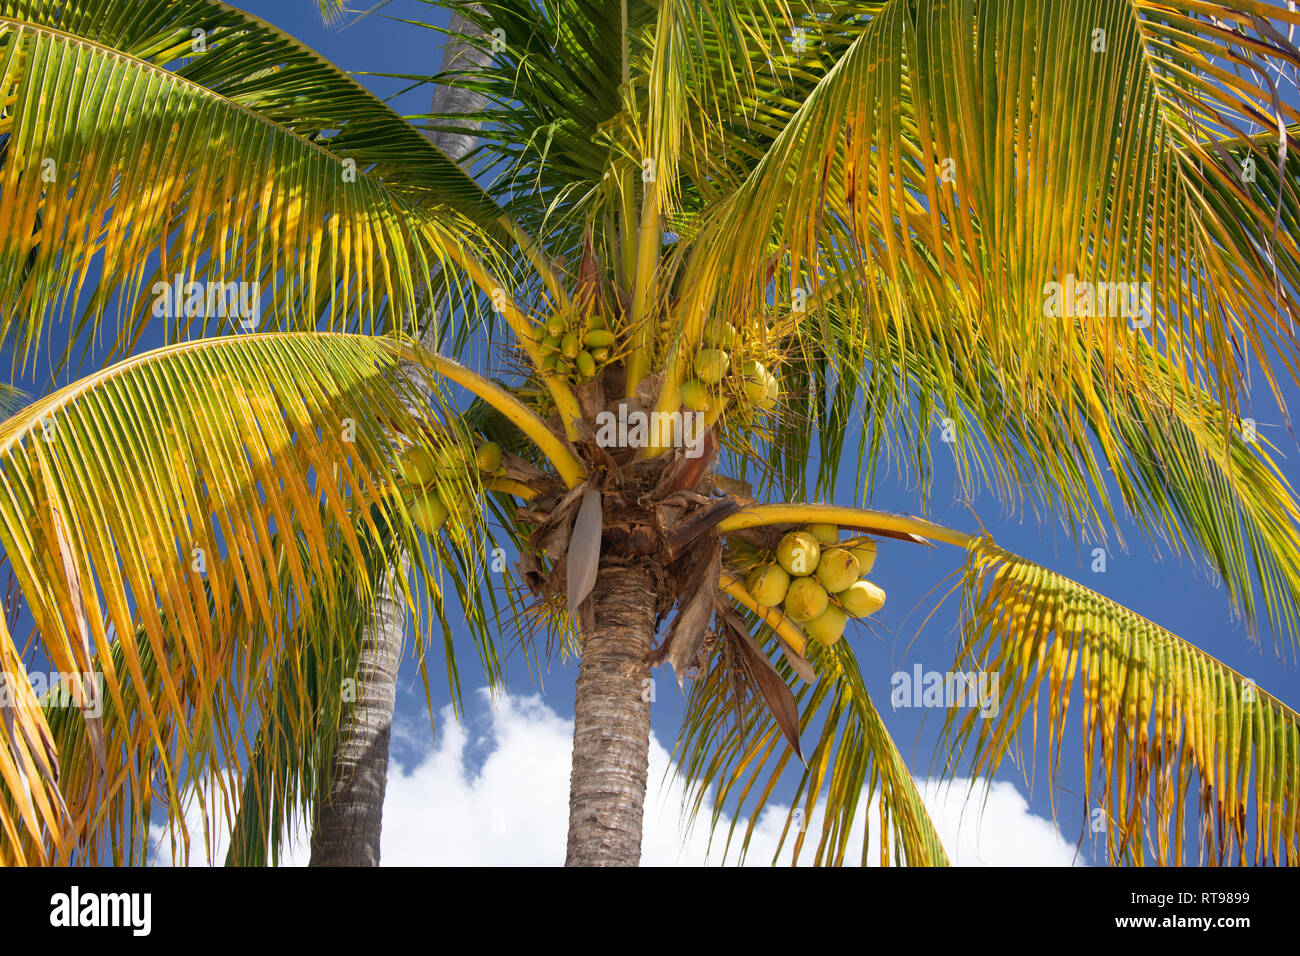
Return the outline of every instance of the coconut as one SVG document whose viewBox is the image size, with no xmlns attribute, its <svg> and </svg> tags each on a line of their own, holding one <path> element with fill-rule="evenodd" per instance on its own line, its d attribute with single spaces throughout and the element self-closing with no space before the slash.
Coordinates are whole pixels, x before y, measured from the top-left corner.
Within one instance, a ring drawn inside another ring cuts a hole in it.
<svg viewBox="0 0 1300 956">
<path fill-rule="evenodd" d="M 431 483 L 437 478 L 437 467 L 434 457 L 427 448 L 420 446 L 415 446 L 402 456 L 399 462 L 400 473 L 407 483 L 414 485 L 426 485 Z"/>
<path fill-rule="evenodd" d="M 712 348 L 701 349 L 697 356 L 694 365 L 696 373 L 699 379 L 708 384 L 718 384 L 726 374 L 730 365 L 730 358 L 727 352 Z"/>
<path fill-rule="evenodd" d="M 594 329 L 587 333 L 585 345 L 590 349 L 611 347 L 614 343 L 614 337 L 612 333 L 606 330 L 600 329 Z"/>
<path fill-rule="evenodd" d="M 780 398 L 780 387 L 776 377 L 770 377 L 766 384 L 765 395 L 765 400 L 761 402 L 757 403 L 760 409 L 766 411 L 774 407 Z"/>
<path fill-rule="evenodd" d="M 860 618 L 869 616 L 881 608 L 885 602 L 885 592 L 874 583 L 864 580 L 859 580 L 837 594 L 838 601 L 850 615 L 856 618 Z"/>
<path fill-rule="evenodd" d="M 596 369 L 596 361 L 593 355 L 587 351 L 578 352 L 576 359 L 576 366 L 580 375 L 584 379 L 589 379 L 594 376 Z"/>
<path fill-rule="evenodd" d="M 828 594 L 814 577 L 800 577 L 791 581 L 783 602 L 785 613 L 796 622 L 810 621 L 823 613 L 828 605 Z"/>
<path fill-rule="evenodd" d="M 712 405 L 712 397 L 707 387 L 698 380 L 693 379 L 684 383 L 681 388 L 681 400 L 683 405 L 689 409 L 705 412 L 709 411 Z"/>
<path fill-rule="evenodd" d="M 569 333 L 564 335 L 561 341 L 561 350 L 563 355 L 569 359 L 575 359 L 580 351 L 580 342 L 576 335 Z"/>
<path fill-rule="evenodd" d="M 427 535 L 435 534 L 449 516 L 449 511 L 437 494 L 431 493 L 415 500 L 408 509 L 413 521 L 419 529 Z"/>
<path fill-rule="evenodd" d="M 837 593 L 850 587 L 859 577 L 859 563 L 852 553 L 842 548 L 834 547 L 823 550 L 815 574 L 822 585 L 829 593 Z"/>
<path fill-rule="evenodd" d="M 872 570 L 877 556 L 877 546 L 875 540 L 869 540 L 856 545 L 850 549 L 852 554 L 856 557 L 859 563 L 860 575 L 864 576 Z"/>
<path fill-rule="evenodd" d="M 503 453 L 500 444 L 493 442 L 487 442 L 477 448 L 476 453 L 476 463 L 479 470 L 484 472 L 493 473 L 501 469 Z"/>
<path fill-rule="evenodd" d="M 802 624 L 803 632 L 814 640 L 827 647 L 832 646 L 842 638 L 846 623 L 848 618 L 843 611 L 833 605 L 828 605 L 819 616 Z"/>
<path fill-rule="evenodd" d="M 704 341 L 713 347 L 728 348 L 734 344 L 735 332 L 730 323 L 723 317 L 719 315 L 712 315 L 706 322 L 703 332 Z"/>
<path fill-rule="evenodd" d="M 749 576 L 746 583 L 747 588 L 758 604 L 765 607 L 773 607 L 778 605 L 785 599 L 790 581 L 789 575 L 778 564 L 767 564 L 754 569 Z"/>
<path fill-rule="evenodd" d="M 815 538 L 803 531 L 793 531 L 783 537 L 777 548 L 777 558 L 782 567 L 790 574 L 796 576 L 811 575 L 816 569 L 820 555 L 820 548 Z"/>
<path fill-rule="evenodd" d="M 766 384 L 771 375 L 762 364 L 755 361 L 750 361 L 745 364 L 743 371 L 744 377 L 744 390 L 747 397 L 754 403 L 761 403 L 766 395 Z"/>
<path fill-rule="evenodd" d="M 810 534 L 814 536 L 821 545 L 837 545 L 839 542 L 839 532 L 838 527 L 832 524 L 810 524 L 804 529 Z"/>
</svg>

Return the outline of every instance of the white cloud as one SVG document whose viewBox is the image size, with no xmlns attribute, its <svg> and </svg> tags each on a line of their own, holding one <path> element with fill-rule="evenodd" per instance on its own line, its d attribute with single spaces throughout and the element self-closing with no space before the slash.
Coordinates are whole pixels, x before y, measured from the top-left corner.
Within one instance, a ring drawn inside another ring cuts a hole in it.
<svg viewBox="0 0 1300 956">
<path fill-rule="evenodd" d="M 537 696 L 495 699 L 489 708 L 487 691 L 480 693 L 481 708 L 471 709 L 469 727 L 458 726 L 448 711 L 439 720 L 440 735 L 413 766 L 390 765 L 381 850 L 385 865 L 558 865 L 564 861 L 572 725 Z M 1011 782 L 994 783 L 985 799 L 978 787 L 968 803 L 969 780 L 957 779 L 950 785 L 921 781 L 921 792 L 950 858 L 957 865 L 1070 865 L 1075 853 L 1050 820 L 1031 814 L 1027 801 Z M 670 753 L 652 736 L 642 855 L 643 865 L 720 865 L 730 817 L 722 819 L 710 854 L 707 803 L 693 829 L 682 832 L 682 779 L 676 772 L 666 775 Z M 767 866 L 776 849 L 789 807 L 772 804 L 758 820 L 746 863 Z M 301 866 L 308 857 L 306 834 L 296 834 L 287 862 Z M 198 832 L 200 817 L 196 806 L 186 815 L 191 834 Z M 856 829 L 869 812 L 874 825 L 879 817 L 874 803 L 860 810 Z M 228 838 L 217 839 L 213 860 L 222 861 Z M 205 863 L 201 845 L 192 849 L 192 863 Z M 812 834 L 820 830 L 820 812 L 808 822 Z M 879 857 L 874 832 L 868 860 Z M 734 847 L 724 862 L 735 863 L 738 856 Z M 806 844 L 801 860 L 810 860 L 812 847 Z M 789 840 L 782 857 L 788 862 Z"/>
</svg>

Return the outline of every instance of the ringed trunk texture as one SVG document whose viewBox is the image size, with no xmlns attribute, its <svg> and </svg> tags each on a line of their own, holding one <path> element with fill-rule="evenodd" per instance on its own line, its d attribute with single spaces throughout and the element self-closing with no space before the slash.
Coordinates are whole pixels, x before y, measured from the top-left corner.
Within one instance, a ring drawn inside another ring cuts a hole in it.
<svg viewBox="0 0 1300 956">
<path fill-rule="evenodd" d="M 356 700 L 343 711 L 329 776 L 328 792 L 318 800 L 311 841 L 310 866 L 379 866 L 380 840 L 391 728 L 406 619 L 405 608 L 389 575 L 376 597 L 371 619 L 362 640 L 356 678 Z"/>
<path fill-rule="evenodd" d="M 656 579 L 648 566 L 601 566 L 593 594 L 595 626 L 584 636 L 576 694 L 566 866 L 636 866 L 640 860 L 643 810 L 646 788 L 651 705 L 645 682 L 651 673 L 644 659 L 653 647 L 655 634 Z"/>
<path fill-rule="evenodd" d="M 373 617 L 363 638 L 358 667 L 356 707 L 343 713 L 331 766 L 329 793 L 319 798 L 313 827 L 311 865 L 379 866 L 380 835 L 397 675 L 406 623 L 406 606 L 391 581 L 376 593 Z M 463 39 L 477 29 L 457 14 L 453 14 L 440 69 L 471 69 L 485 65 L 491 58 Z M 432 113 L 471 113 L 481 108 L 487 99 L 480 94 L 439 85 L 433 93 Z M 434 144 L 458 163 L 475 146 L 477 123 L 466 121 L 464 135 L 441 131 L 432 137 Z M 403 371 L 419 382 L 420 371 L 406 362 Z M 431 344 L 435 322 L 428 321 L 425 344 Z"/>
</svg>

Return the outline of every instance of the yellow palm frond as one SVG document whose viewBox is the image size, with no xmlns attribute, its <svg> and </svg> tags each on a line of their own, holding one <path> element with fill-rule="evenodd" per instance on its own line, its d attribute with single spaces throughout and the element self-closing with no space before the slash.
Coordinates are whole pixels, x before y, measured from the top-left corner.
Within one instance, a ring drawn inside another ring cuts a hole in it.
<svg viewBox="0 0 1300 956">
<path fill-rule="evenodd" d="M 1030 716 L 1036 745 L 1040 702 L 1047 708 L 1051 785 L 1060 786 L 1068 780 L 1059 752 L 1076 679 L 1081 692 L 1084 757 L 1082 783 L 1092 826 L 1106 835 L 1104 851 L 1109 862 L 1183 864 L 1187 827 L 1195 830 L 1195 843 L 1221 861 L 1294 864 L 1300 851 L 1300 716 L 1249 680 L 1166 630 L 1081 585 L 1005 551 L 983 537 L 970 544 L 964 582 L 963 637 L 956 669 L 973 668 L 996 675 L 999 698 L 996 716 L 983 720 L 977 710 L 952 710 L 944 727 L 952 758 L 968 751 L 975 775 L 992 777 Z M 1196 810 L 1187 814 L 1187 794 L 1195 782 Z"/>
<path fill-rule="evenodd" d="M 0 116 L 7 147 L 0 170 L 0 307 L 5 335 L 15 335 L 18 358 L 49 340 L 52 326 L 70 313 L 82 319 L 71 338 L 98 328 L 112 304 L 119 316 L 113 351 L 119 355 L 137 341 L 145 322 L 158 315 L 171 338 L 241 327 L 244 319 L 274 314 L 283 328 L 372 329 L 412 322 L 421 313 L 419 289 L 458 289 L 464 278 L 457 264 L 494 256 L 487 235 L 465 217 L 387 183 L 362 145 L 337 152 L 275 122 L 273 109 L 264 114 L 165 68 L 57 28 L 0 16 L 0 87 L 11 104 Z M 205 284 L 202 303 L 173 294 L 191 281 Z M 244 296 L 234 317 L 231 300 L 217 282 L 235 285 Z M 55 104 L 78 122 L 54 115 Z"/>
<path fill-rule="evenodd" d="M 190 731 L 215 717 L 232 655 L 251 653 L 254 663 L 237 684 L 247 691 L 278 656 L 288 614 L 333 613 L 340 599 L 332 556 L 344 547 L 353 559 L 390 541 L 418 554 L 419 535 L 395 479 L 397 453 L 412 442 L 432 452 L 456 438 L 435 406 L 412 410 L 404 403 L 399 358 L 420 363 L 422 353 L 390 340 L 331 333 L 280 333 L 198 341 L 156 350 L 107 369 L 37 402 L 0 426 L 0 540 L 35 624 L 39 653 L 64 674 L 102 670 L 106 707 L 135 716 L 133 746 L 157 749 L 156 767 L 118 739 L 104 752 L 102 720 L 81 723 L 95 766 L 82 781 L 102 779 L 110 789 L 127 785 L 138 800 L 157 772 L 168 801 L 177 802 L 185 755 L 207 745 L 228 753 L 212 736 L 190 740 Z M 85 783 L 68 815 L 59 813 L 53 789 L 38 821 L 53 837 L 55 858 L 93 850 L 64 838 L 92 839 L 107 823 L 92 815 L 97 784 Z M 39 713 L 18 709 L 20 737 L 10 731 L 0 766 L 12 788 L 20 760 L 34 789 L 40 754 L 32 750 L 49 732 Z M 479 498 L 475 471 L 438 478 L 449 485 L 439 493 L 454 511 L 450 531 L 455 547 L 474 551 L 472 503 Z M 42 851 L 30 838 L 6 847 L 6 857 L 39 858 Z M 235 637 L 260 631 L 268 635 L 253 651 Z M 142 661 L 149 656 L 164 664 L 150 680 Z M 6 639 L 6 671 L 17 661 L 16 648 Z M 16 813 L 6 817 L 10 838 L 18 830 Z M 128 703 L 126 687 L 149 688 Z M 435 584 L 428 584 L 429 602 L 440 602 Z"/>
</svg>

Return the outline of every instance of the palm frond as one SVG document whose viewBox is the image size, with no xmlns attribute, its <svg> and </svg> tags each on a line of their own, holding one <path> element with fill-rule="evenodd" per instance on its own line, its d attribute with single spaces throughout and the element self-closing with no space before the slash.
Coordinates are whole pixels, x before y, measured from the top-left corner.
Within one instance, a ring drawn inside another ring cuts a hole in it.
<svg viewBox="0 0 1300 956">
<path fill-rule="evenodd" d="M 970 668 L 996 675 L 999 699 L 996 715 L 984 721 L 977 710 L 951 710 L 944 727 L 949 769 L 959 755 L 969 753 L 974 776 L 992 778 L 1032 710 L 1035 752 L 1040 702 L 1047 708 L 1051 784 L 1058 787 L 1068 780 L 1059 751 L 1076 679 L 1081 689 L 1084 759 L 1083 786 L 1092 828 L 1105 834 L 1104 854 L 1110 862 L 1185 864 L 1186 828 L 1195 828 L 1195 844 L 1218 860 L 1292 865 L 1300 852 L 1300 716 L 1252 682 L 1171 633 L 1081 585 L 1005 551 L 983 537 L 969 545 L 963 592 L 963 636 L 955 670 Z M 1189 815 L 1186 796 L 1195 781 L 1196 803 Z"/>
<path fill-rule="evenodd" d="M 440 425 L 437 404 L 417 416 L 404 405 L 393 379 L 399 358 L 420 359 L 394 341 L 327 333 L 284 333 L 201 341 L 157 350 L 108 369 L 35 403 L 0 428 L 0 540 L 36 625 L 38 652 L 62 673 L 103 672 L 108 701 L 125 715 L 124 681 L 148 687 L 141 661 L 146 649 L 163 662 L 156 691 L 138 697 L 137 745 L 154 748 L 168 800 L 179 799 L 178 776 L 189 747 L 202 745 L 187 735 L 194 712 L 206 716 L 225 661 L 241 650 L 236 635 L 261 625 L 269 635 L 254 653 L 276 660 L 287 609 L 306 614 L 318 601 L 327 614 L 339 601 L 329 542 L 333 532 L 358 559 L 363 543 L 393 538 L 409 553 L 419 554 L 417 528 L 396 490 L 395 454 L 413 442 L 431 453 L 457 437 Z M 439 495 L 454 510 L 448 533 L 457 547 L 476 554 L 476 474 L 458 471 L 439 477 Z M 108 781 L 133 780 L 136 794 L 155 768 L 125 758 L 131 747 L 96 754 Z M 60 854 L 70 850 L 58 837 L 88 825 L 88 809 L 43 818 Z M 419 567 L 426 607 L 442 603 L 428 566 Z M 121 642 L 122 668 L 113 666 L 109 626 Z M 8 856 L 36 853 L 31 841 L 7 847 Z M 168 628 L 176 632 L 181 653 L 169 651 Z M 302 538 L 305 553 L 277 544 Z M 87 720 L 82 731 L 94 743 L 97 729 Z M 147 640 L 136 643 L 137 625 Z"/>
<path fill-rule="evenodd" d="M 912 778 L 869 697 L 849 642 L 844 639 L 829 649 L 817 645 L 812 659 L 818 675 L 816 683 L 790 688 L 800 707 L 800 728 L 804 732 L 820 724 L 818 737 L 796 789 L 777 852 L 778 856 L 788 839 L 792 845 L 792 861 L 797 863 L 807 840 L 814 840 L 813 861 L 817 865 L 868 864 L 872 827 L 869 810 L 875 800 L 881 826 L 875 831 L 881 865 L 948 865 L 948 858 Z M 716 787 L 710 826 L 715 830 L 727 810 L 734 813 L 722 854 L 728 853 L 743 812 L 749 816 L 739 841 L 742 858 L 793 754 L 769 709 L 762 707 L 736 708 L 733 669 L 722 655 L 714 655 L 709 671 L 693 684 L 674 755 L 687 783 L 688 816 L 694 820 L 711 788 Z M 783 659 L 772 661 L 782 679 L 791 684 L 797 679 L 792 666 Z M 773 658 L 781 652 L 781 644 L 764 628 L 763 650 Z M 749 611 L 744 613 L 753 633 L 760 631 L 760 621 Z M 821 833 L 811 831 L 814 820 L 822 820 Z"/>
<path fill-rule="evenodd" d="M 968 378 L 975 362 L 987 362 L 1021 387 L 1031 408 L 1052 408 L 1069 398 L 1062 374 L 1079 354 L 1098 355 L 1110 399 L 1141 381 L 1146 363 L 1133 343 L 1149 337 L 1183 388 L 1199 385 L 1230 414 L 1238 414 L 1247 354 L 1276 388 L 1275 365 L 1296 373 L 1296 342 L 1290 330 L 1300 255 L 1284 225 L 1297 219 L 1295 152 L 1288 129 L 1300 116 L 1259 77 L 1264 70 L 1293 70 L 1300 57 L 1284 36 L 1299 15 L 1279 7 L 1133 5 L 1115 0 L 1065 30 L 1036 3 L 1024 10 L 1008 4 L 886 4 L 843 34 L 855 38 L 803 99 L 774 99 L 786 114 L 762 160 L 704 222 L 680 281 L 683 316 L 719 311 L 744 324 L 771 300 L 789 312 L 797 286 L 813 300 L 853 293 L 865 301 L 855 344 L 874 365 L 908 360 L 937 341 Z M 1051 316 L 1049 282 L 1137 292 L 1134 301 L 1089 311 L 1074 301 Z M 836 344 L 810 307 L 807 324 L 829 354 Z M 675 402 L 678 380 L 670 375 L 660 405 Z M 1259 175 L 1240 175 L 1245 149 Z M 694 342 L 687 340 L 673 359 L 684 363 Z M 779 254 L 775 277 L 766 269 Z"/>
<path fill-rule="evenodd" d="M 70 18 L 98 39 L 71 33 L 69 24 L 47 25 L 0 16 L 0 86 L 12 105 L 0 114 L 0 133 L 8 142 L 0 178 L 0 286 L 4 336 L 13 336 L 15 359 L 32 354 L 65 315 L 77 316 L 63 362 L 78 343 L 85 348 L 111 310 L 119 317 L 110 354 L 122 354 L 136 342 L 152 310 L 172 339 L 240 327 L 220 282 L 239 287 L 248 311 L 276 316 L 284 328 L 375 329 L 414 322 L 421 306 L 420 290 L 444 290 L 451 303 L 463 302 L 461 265 L 495 261 L 494 245 L 470 219 L 439 204 L 469 178 L 448 159 L 342 74 L 287 42 L 242 49 L 239 38 L 250 25 L 226 16 L 213 30 L 231 33 L 222 54 L 188 72 L 172 72 L 159 65 L 177 54 L 158 51 L 158 36 L 176 34 L 175 5 L 127 5 L 146 12 L 142 37 L 94 27 L 106 20 Z M 197 301 L 161 295 L 190 281 L 204 283 Z M 319 111 L 298 95 L 309 80 L 324 90 Z M 222 63 L 232 52 L 242 65 L 232 82 Z M 338 123 L 337 137 L 320 139 L 319 123 Z M 110 40 L 130 49 L 134 41 L 144 45 L 138 55 L 104 46 Z M 297 68 L 274 70 L 279 56 L 291 57 Z M 196 18 L 204 11 L 220 5 L 189 3 Z M 107 18 L 118 5 L 90 5 Z M 312 122 L 286 123 L 289 109 Z M 76 122 L 53 114 L 54 103 Z M 49 17 L 49 4 L 31 5 Z"/>
</svg>

